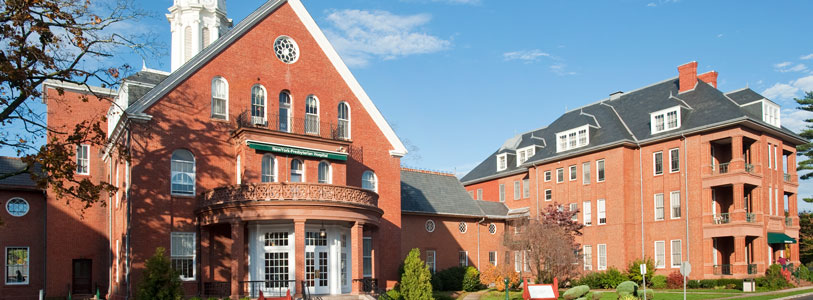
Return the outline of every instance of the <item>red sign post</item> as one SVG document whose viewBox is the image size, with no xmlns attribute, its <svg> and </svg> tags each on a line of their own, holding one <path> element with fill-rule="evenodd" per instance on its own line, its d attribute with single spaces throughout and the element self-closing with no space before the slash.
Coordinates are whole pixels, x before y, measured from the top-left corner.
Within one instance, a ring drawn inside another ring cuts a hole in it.
<svg viewBox="0 0 813 300">
<path fill-rule="evenodd" d="M 538 284 L 532 285 L 528 283 L 528 279 L 524 279 L 523 290 L 523 300 L 553 300 L 558 299 L 559 295 L 558 288 L 558 281 L 555 277 L 552 284 Z"/>
</svg>

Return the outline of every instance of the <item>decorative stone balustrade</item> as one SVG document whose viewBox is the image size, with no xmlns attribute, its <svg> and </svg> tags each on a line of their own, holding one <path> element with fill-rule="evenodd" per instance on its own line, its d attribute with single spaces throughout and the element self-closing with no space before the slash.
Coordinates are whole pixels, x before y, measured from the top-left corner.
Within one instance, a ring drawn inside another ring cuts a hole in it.
<svg viewBox="0 0 813 300">
<path fill-rule="evenodd" d="M 198 202 L 200 208 L 221 204 L 240 203 L 262 201 L 315 201 L 348 203 L 376 207 L 378 202 L 378 194 L 372 191 L 354 187 L 313 183 L 295 183 L 276 182 L 272 183 L 250 183 L 220 187 L 198 195 Z"/>
</svg>

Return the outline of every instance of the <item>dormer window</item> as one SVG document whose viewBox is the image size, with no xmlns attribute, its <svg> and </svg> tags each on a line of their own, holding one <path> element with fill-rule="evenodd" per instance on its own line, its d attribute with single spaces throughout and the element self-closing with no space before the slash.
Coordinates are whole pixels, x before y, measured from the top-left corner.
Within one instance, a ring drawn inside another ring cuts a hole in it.
<svg viewBox="0 0 813 300">
<path fill-rule="evenodd" d="M 526 161 L 535 154 L 535 147 L 533 146 L 530 146 L 523 148 L 516 151 L 517 159 L 517 166 L 519 166 Z"/>
<path fill-rule="evenodd" d="M 769 124 L 777 127 L 781 127 L 780 116 L 780 109 L 778 105 L 772 102 L 767 100 L 763 100 L 762 108 L 763 114 L 763 121 Z"/>
<path fill-rule="evenodd" d="M 502 153 L 504 154 L 498 154 L 497 157 L 497 171 L 501 171 L 507 169 L 507 153 Z"/>
<path fill-rule="evenodd" d="M 655 134 L 679 128 L 680 126 L 680 106 L 676 106 L 671 108 L 655 112 L 650 114 L 651 118 L 651 130 L 652 134 Z"/>
<path fill-rule="evenodd" d="M 557 133 L 557 152 L 560 152 L 582 147 L 589 144 L 589 131 L 588 124 L 580 127 L 566 131 Z"/>
</svg>

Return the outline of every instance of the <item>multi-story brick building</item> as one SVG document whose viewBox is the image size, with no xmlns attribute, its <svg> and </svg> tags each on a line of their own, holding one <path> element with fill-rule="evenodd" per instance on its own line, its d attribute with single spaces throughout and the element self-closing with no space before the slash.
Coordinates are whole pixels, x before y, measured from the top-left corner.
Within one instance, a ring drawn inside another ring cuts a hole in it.
<svg viewBox="0 0 813 300">
<path fill-rule="evenodd" d="M 678 67 L 678 76 L 633 91 L 612 93 L 608 98 L 567 112 L 545 127 L 514 136 L 460 180 L 474 199 L 504 202 L 511 209 L 527 207 L 532 218 L 537 217 L 538 211 L 548 205 L 561 205 L 563 209 L 579 210 L 579 221 L 586 226 L 580 240 L 585 270 L 603 270 L 610 266 L 624 269 L 629 261 L 643 257 L 655 258 L 657 273 L 665 275 L 678 269 L 682 261 L 689 261 L 693 267 L 690 278 L 747 277 L 762 273 L 781 256 L 799 264 L 797 201 L 796 146 L 807 141 L 780 125 L 779 105 L 747 88 L 725 93 L 717 89 L 717 71 L 697 75 L 697 62 L 692 62 Z"/>
</svg>

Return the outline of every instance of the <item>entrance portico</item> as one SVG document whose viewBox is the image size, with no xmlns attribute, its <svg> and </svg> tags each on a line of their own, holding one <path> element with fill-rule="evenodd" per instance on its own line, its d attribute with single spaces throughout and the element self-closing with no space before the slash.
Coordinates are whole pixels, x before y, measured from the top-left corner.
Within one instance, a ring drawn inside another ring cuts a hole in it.
<svg viewBox="0 0 813 300">
<path fill-rule="evenodd" d="M 261 183 L 226 187 L 217 189 L 202 195 L 200 201 L 203 205 L 198 211 L 199 222 L 202 229 L 201 250 L 211 257 L 202 263 L 210 273 L 208 280 L 227 277 L 222 264 L 220 274 L 213 274 L 217 263 L 228 261 L 228 286 L 231 297 L 257 297 L 260 290 L 266 295 L 285 294 L 289 289 L 292 294 L 301 295 L 303 286 L 307 287 L 309 294 L 322 295 L 356 294 L 361 292 L 361 284 L 352 280 L 362 278 L 364 236 L 377 229 L 382 212 L 377 206 L 377 194 L 371 191 L 350 187 L 321 184 L 295 183 Z M 224 226 L 230 226 L 228 240 L 223 236 L 220 243 L 212 232 L 223 232 Z M 217 244 L 231 244 L 227 251 L 220 251 Z"/>
</svg>

